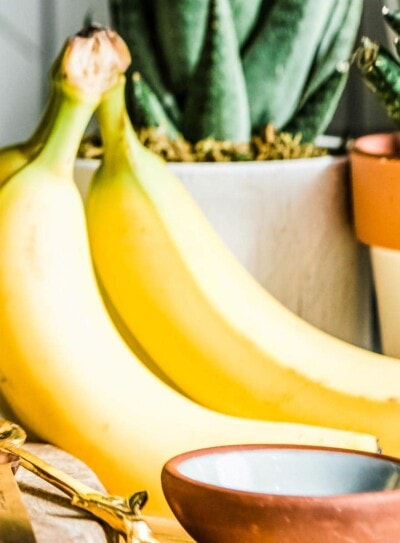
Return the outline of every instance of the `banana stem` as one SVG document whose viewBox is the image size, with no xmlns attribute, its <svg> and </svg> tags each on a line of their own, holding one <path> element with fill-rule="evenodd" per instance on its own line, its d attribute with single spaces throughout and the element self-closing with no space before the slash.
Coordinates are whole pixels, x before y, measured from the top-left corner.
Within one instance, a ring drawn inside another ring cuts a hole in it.
<svg viewBox="0 0 400 543">
<path fill-rule="evenodd" d="M 39 123 L 30 137 L 20 145 L 29 154 L 33 154 L 41 148 L 49 133 L 50 127 L 53 122 L 56 113 L 59 96 L 52 86 L 50 90 L 50 93 Z"/>
<path fill-rule="evenodd" d="M 64 176 L 72 176 L 75 159 L 81 139 L 89 121 L 100 101 L 102 94 L 119 83 L 120 75 L 125 72 L 130 62 L 130 56 L 126 45 L 116 33 L 108 29 L 95 25 L 90 25 L 67 41 L 61 53 L 54 63 L 51 72 L 51 78 L 54 100 L 49 112 L 50 119 L 49 126 L 39 126 L 39 134 L 45 135 L 44 145 L 36 159 L 42 166 L 47 168 L 57 175 Z"/>
<path fill-rule="evenodd" d="M 56 107 L 58 96 L 52 89 L 46 106 L 39 124 L 31 136 L 24 141 L 18 142 L 4 147 L 0 149 L 0 186 L 13 174 L 21 168 L 26 165 L 28 161 L 32 160 L 42 148 L 48 135 L 56 113 Z"/>
<path fill-rule="evenodd" d="M 112 169 L 119 166 L 122 160 L 126 160 L 129 155 L 132 159 L 131 153 L 132 149 L 128 149 L 128 142 L 131 138 L 134 144 L 130 147 L 136 148 L 139 152 L 140 146 L 139 141 L 134 131 L 127 111 L 125 99 L 125 77 L 121 76 L 120 80 L 114 87 L 104 94 L 96 113 L 103 143 L 104 151 L 103 163 L 104 167 Z"/>
<path fill-rule="evenodd" d="M 36 159 L 42 166 L 47 168 L 60 177 L 73 175 L 73 169 L 78 148 L 84 132 L 95 109 L 101 97 L 96 94 L 90 97 L 77 93 L 73 93 L 66 89 L 61 85 L 55 91 L 55 110 L 49 123 L 46 129 L 47 133 L 43 147 L 39 152 Z"/>
<path fill-rule="evenodd" d="M 32 134 L 27 139 L 1 148 L 0 152 L 3 157 L 5 152 L 19 151 L 25 156 L 27 161 L 35 155 L 42 147 L 48 135 L 50 126 L 52 124 L 56 111 L 56 107 L 58 95 L 51 87 L 51 91 L 40 120 L 39 123 Z"/>
</svg>

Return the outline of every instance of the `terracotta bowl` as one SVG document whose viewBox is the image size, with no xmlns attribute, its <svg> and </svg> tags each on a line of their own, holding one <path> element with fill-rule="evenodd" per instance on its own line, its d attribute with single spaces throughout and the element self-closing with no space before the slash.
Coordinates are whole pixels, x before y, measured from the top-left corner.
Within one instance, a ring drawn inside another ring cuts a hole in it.
<svg viewBox="0 0 400 543">
<path fill-rule="evenodd" d="M 400 460 L 383 455 L 328 448 L 279 445 L 244 445 L 203 449 L 184 453 L 169 460 L 162 470 L 162 485 L 165 496 L 176 518 L 192 537 L 201 543 L 400 543 L 400 491 L 397 487 L 400 477 Z"/>
</svg>

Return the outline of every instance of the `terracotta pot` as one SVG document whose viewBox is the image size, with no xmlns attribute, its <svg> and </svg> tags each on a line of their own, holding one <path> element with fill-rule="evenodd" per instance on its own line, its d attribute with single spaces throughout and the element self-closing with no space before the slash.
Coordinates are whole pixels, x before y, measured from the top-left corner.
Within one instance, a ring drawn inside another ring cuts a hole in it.
<svg viewBox="0 0 400 543">
<path fill-rule="evenodd" d="M 357 238 L 368 245 L 400 250 L 400 134 L 392 134 L 379 134 L 364 136 L 356 140 L 350 153 L 351 159 L 352 185 L 354 217 Z"/>
<path fill-rule="evenodd" d="M 384 354 L 400 358 L 400 336 L 398 328 L 400 317 L 400 133 L 367 135 L 356 139 L 350 153 L 354 221 L 357 238 L 370 247 L 370 253 L 377 303 L 382 349 Z"/>
<path fill-rule="evenodd" d="M 176 173 L 221 237 L 239 260 L 262 285 L 287 307 L 310 323 L 338 338 L 366 348 L 371 348 L 373 341 L 371 333 L 371 281 L 368 252 L 355 238 L 351 218 L 348 155 L 282 161 L 222 163 L 172 163 L 168 166 Z M 93 160 L 78 160 L 76 167 L 76 180 L 84 198 L 91 175 L 99 163 Z"/>
</svg>

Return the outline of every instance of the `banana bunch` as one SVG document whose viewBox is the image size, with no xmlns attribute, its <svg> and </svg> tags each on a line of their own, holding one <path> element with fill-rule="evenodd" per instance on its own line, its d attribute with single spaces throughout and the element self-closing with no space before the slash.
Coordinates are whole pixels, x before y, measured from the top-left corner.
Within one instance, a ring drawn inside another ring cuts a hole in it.
<svg viewBox="0 0 400 543">
<path fill-rule="evenodd" d="M 52 92 L 49 99 L 42 118 L 35 131 L 30 138 L 23 142 L 5 147 L 0 150 L 0 183 L 1 183 L 23 166 L 36 155 L 42 146 L 49 128 L 52 123 L 53 112 L 55 114 L 55 97 Z"/>
<path fill-rule="evenodd" d="M 140 144 L 127 117 L 123 97 L 124 91 L 122 83 L 105 95 L 97 111 L 105 152 L 101 166 L 95 173 L 85 202 L 91 250 L 99 279 L 124 327 L 126 340 L 135 337 L 153 361 L 186 396 L 202 405 L 225 414 L 258 419 L 296 422 L 337 428 L 377 435 L 385 452 L 400 456 L 400 362 L 345 343 L 320 331 L 293 314 L 274 299 L 247 273 L 217 236 L 175 175 L 167 168 L 165 163 Z"/>
<path fill-rule="evenodd" d="M 147 366 L 148 362 L 122 339 L 104 302 L 92 261 L 83 202 L 73 179 L 73 166 L 79 142 L 93 113 L 102 101 L 99 119 L 114 114 L 112 134 L 120 139 L 122 154 L 108 155 L 103 163 L 112 184 L 117 180 L 110 205 L 113 210 L 125 183 L 132 185 L 139 202 L 148 198 L 136 182 L 131 160 L 136 161 L 141 175 L 153 179 L 153 158 L 141 151 L 134 157 L 130 153 L 132 136 L 123 106 L 124 72 L 130 59 L 123 41 L 113 31 L 91 26 L 68 40 L 52 70 L 52 96 L 43 121 L 32 138 L 0 153 L 3 176 L 0 180 L 0 390 L 17 420 L 36 436 L 76 455 L 93 468 L 110 492 L 124 494 L 144 488 L 149 492 L 149 513 L 161 515 L 172 515 L 162 494 L 160 479 L 162 466 L 168 458 L 182 451 L 220 444 L 269 442 L 314 444 L 377 451 L 377 440 L 373 435 L 287 422 L 262 421 L 226 415 L 199 405 L 179 392 Z M 164 183 L 165 172 L 157 161 L 154 182 Z M 153 213 L 144 229 L 153 236 Z M 154 341 L 164 340 L 155 321 Z M 113 216 L 110 233 L 123 223 Z M 211 371 L 206 386 L 214 394 Z M 178 221 L 186 220 L 180 212 L 175 214 Z M 129 196 L 125 204 L 135 211 Z M 167 200 L 156 205 L 169 207 Z M 244 394 L 238 401 L 247 401 Z M 95 191 L 101 195 L 101 185 Z M 167 284 L 173 278 L 165 276 Z"/>
</svg>

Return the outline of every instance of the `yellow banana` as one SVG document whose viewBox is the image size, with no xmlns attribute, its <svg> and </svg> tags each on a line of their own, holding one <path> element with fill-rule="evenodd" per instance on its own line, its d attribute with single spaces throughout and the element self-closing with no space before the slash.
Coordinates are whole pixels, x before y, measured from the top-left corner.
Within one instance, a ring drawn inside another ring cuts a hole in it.
<svg viewBox="0 0 400 543">
<path fill-rule="evenodd" d="M 0 185 L 12 174 L 22 167 L 38 153 L 44 143 L 48 130 L 52 123 L 54 114 L 56 110 L 56 102 L 57 93 L 51 92 L 48 102 L 41 120 L 33 134 L 25 141 L 16 143 L 0 149 Z"/>
<path fill-rule="evenodd" d="M 48 101 L 41 119 L 33 134 L 25 141 L 13 144 L 0 149 L 0 186 L 11 175 L 24 166 L 37 155 L 42 148 L 54 120 L 57 110 L 57 101 L 59 98 L 59 93 L 56 89 L 51 91 Z M 130 347 L 140 359 L 150 369 L 167 383 L 174 387 L 174 384 L 164 372 L 158 367 L 136 339 L 128 331 L 113 307 L 111 302 L 108 298 L 106 293 L 102 289 L 102 296 L 109 312 L 113 317 L 114 324 Z M 10 417 L 12 416 L 6 401 L 2 398 L 0 392 L 0 411 Z M 57 61 L 52 68 L 54 73 L 57 69 Z"/>
<path fill-rule="evenodd" d="M 187 396 L 208 407 L 228 414 L 272 420 L 287 420 L 378 434 L 383 447 L 388 453 L 400 455 L 400 361 L 358 348 L 325 334 L 294 315 L 271 296 L 246 272 L 219 239 L 179 181 L 159 158 L 140 145 L 126 114 L 122 83 L 104 98 L 98 112 L 105 153 L 101 166 L 94 175 L 86 200 L 89 237 L 96 270 L 108 295 L 126 326 L 158 365 Z"/>
<path fill-rule="evenodd" d="M 33 134 L 25 141 L 20 142 L 4 147 L 0 149 L 0 187 L 7 180 L 9 176 L 13 174 L 21 168 L 38 153 L 42 147 L 49 129 L 52 124 L 54 115 L 56 111 L 56 103 L 57 93 L 51 92 L 49 99 L 41 119 Z M 2 394 L 0 389 L 0 412 L 8 418 L 12 418 L 14 414 Z M 132 348 L 135 346 L 132 343 Z"/>
<path fill-rule="evenodd" d="M 38 436 L 76 455 L 93 468 L 110 491 L 122 494 L 146 488 L 150 496 L 148 512 L 171 515 L 162 493 L 160 479 L 162 465 L 170 457 L 184 450 L 213 445 L 249 442 L 310 443 L 375 451 L 378 445 L 373 436 L 311 426 L 248 420 L 223 415 L 202 407 L 173 390 L 146 368 L 131 352 L 115 328 L 104 305 L 96 282 L 88 241 L 83 203 L 72 177 L 74 157 L 82 132 L 99 98 L 97 90 L 104 78 L 98 81 L 103 55 L 111 56 L 113 40 L 99 31 L 89 38 L 80 37 L 70 42 L 64 54 L 68 62 L 58 87 L 61 98 L 44 146 L 37 156 L 4 183 L 0 191 L 0 387 L 21 422 Z M 68 66 L 94 76 L 94 80 L 70 81 Z"/>
</svg>

